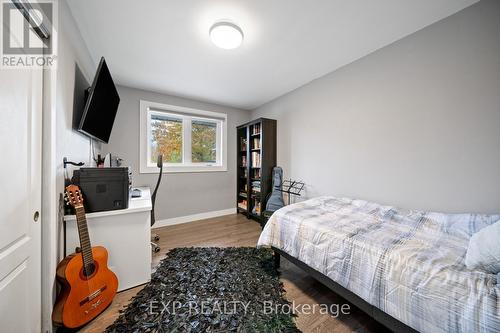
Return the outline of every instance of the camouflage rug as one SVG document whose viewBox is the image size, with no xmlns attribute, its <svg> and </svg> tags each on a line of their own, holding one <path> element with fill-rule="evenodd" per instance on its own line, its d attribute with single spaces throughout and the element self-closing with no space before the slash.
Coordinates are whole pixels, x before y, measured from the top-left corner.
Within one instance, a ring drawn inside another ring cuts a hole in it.
<svg viewBox="0 0 500 333">
<path fill-rule="evenodd" d="M 283 296 L 283 287 L 279 280 L 278 270 L 274 269 L 272 251 L 267 249 L 245 248 L 177 248 L 170 251 L 153 274 L 151 281 L 135 296 L 130 304 L 113 324 L 107 328 L 106 332 L 267 332 L 301 332 L 296 328 L 293 318 L 293 314 L 282 311 L 284 305 L 290 304 Z"/>
</svg>

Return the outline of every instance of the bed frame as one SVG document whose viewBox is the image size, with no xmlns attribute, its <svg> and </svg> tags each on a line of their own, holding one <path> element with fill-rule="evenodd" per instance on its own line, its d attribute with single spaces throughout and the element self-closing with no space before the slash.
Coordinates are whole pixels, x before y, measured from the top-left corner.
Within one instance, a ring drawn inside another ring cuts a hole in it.
<svg viewBox="0 0 500 333">
<path fill-rule="evenodd" d="M 282 256 L 294 264 L 302 269 L 311 276 L 326 286 L 331 290 L 345 299 L 366 313 L 384 326 L 395 332 L 419 333 L 417 331 L 382 311 L 369 303 L 323 274 L 310 267 L 299 260 L 280 250 L 272 246 L 274 253 L 274 259 L 275 267 L 279 269 L 280 263 L 280 256 Z"/>
</svg>

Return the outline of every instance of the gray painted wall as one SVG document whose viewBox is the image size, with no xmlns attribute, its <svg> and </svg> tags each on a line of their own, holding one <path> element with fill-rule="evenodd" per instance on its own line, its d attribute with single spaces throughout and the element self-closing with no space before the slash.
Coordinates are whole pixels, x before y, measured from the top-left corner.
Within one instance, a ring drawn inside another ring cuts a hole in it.
<svg viewBox="0 0 500 333">
<path fill-rule="evenodd" d="M 73 118 L 75 79 L 75 69 L 77 65 L 90 83 L 97 68 L 90 55 L 66 2 L 62 1 L 59 8 L 59 17 L 60 31 L 58 35 L 58 45 L 56 79 L 53 83 L 55 87 L 55 94 L 56 120 L 55 124 L 56 138 L 56 155 L 55 159 L 57 164 L 56 177 L 56 186 L 57 196 L 55 203 L 59 202 L 59 194 L 64 193 L 64 177 L 63 158 L 67 157 L 69 161 L 84 162 L 86 166 L 96 166 L 91 157 L 90 138 L 74 130 L 72 126 Z M 57 234 L 59 238 L 59 260 L 63 255 L 63 225 L 57 221 L 52 221 L 57 224 Z M 68 174 L 70 178 L 74 170 L 79 168 L 68 165 Z M 102 146 L 98 144 L 96 148 L 96 155 Z"/>
<path fill-rule="evenodd" d="M 139 167 L 139 114 L 140 116 L 139 101 L 144 100 L 217 112 L 226 113 L 228 117 L 228 145 L 228 172 L 187 173 L 165 173 L 157 197 L 156 216 L 157 220 L 227 209 L 235 207 L 236 203 L 236 126 L 249 121 L 251 112 L 172 96 L 121 86 L 117 86 L 121 101 L 108 146 L 102 147 L 105 151 L 114 153 L 124 159 L 124 163 L 133 169 L 133 186 L 148 185 L 152 188 L 155 186 L 158 174 L 139 174 Z"/>
<path fill-rule="evenodd" d="M 355 197 L 408 208 L 450 212 L 500 212 L 500 1 L 485 0 L 308 84 L 253 111 L 252 118 L 263 116 L 278 119 L 278 163 L 284 167 L 285 176 L 302 179 L 308 184 L 307 196 L 328 195 Z"/>
<path fill-rule="evenodd" d="M 66 1 L 58 1 L 57 54 L 57 67 L 44 72 L 44 177 L 43 181 L 44 185 L 42 219 L 42 256 L 43 260 L 42 271 L 42 332 L 49 332 L 54 331 L 51 315 L 56 295 L 56 286 L 55 275 L 57 263 L 62 259 L 63 231 L 61 220 L 62 216 L 58 215 L 59 199 L 59 194 L 64 192 L 64 174 L 62 161 L 64 156 L 73 161 L 83 161 L 87 166 L 91 165 L 90 140 L 72 129 L 74 87 L 75 77 L 75 66 L 79 66 L 88 80 L 92 78 L 96 69 L 95 65 L 71 13 Z M 68 167 L 70 176 L 74 168 Z M 56 192 L 53 197 L 52 189 Z M 53 182 L 55 176 L 55 186 Z"/>
</svg>

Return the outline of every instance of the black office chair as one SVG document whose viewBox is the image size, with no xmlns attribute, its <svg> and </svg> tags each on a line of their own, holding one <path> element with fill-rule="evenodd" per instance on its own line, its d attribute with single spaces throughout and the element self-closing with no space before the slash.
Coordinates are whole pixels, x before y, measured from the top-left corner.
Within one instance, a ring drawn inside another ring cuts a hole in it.
<svg viewBox="0 0 500 333">
<path fill-rule="evenodd" d="M 152 227 L 155 223 L 155 202 L 158 189 L 162 178 L 163 170 L 163 166 L 162 155 L 158 155 L 157 164 L 157 166 L 160 170 L 156 186 L 151 196 L 152 205 L 151 216 L 151 225 Z M 155 241 L 151 241 L 151 245 L 152 249 L 155 253 L 160 251 L 160 246 L 156 243 L 160 238 L 158 234 L 152 234 L 152 239 Z"/>
</svg>

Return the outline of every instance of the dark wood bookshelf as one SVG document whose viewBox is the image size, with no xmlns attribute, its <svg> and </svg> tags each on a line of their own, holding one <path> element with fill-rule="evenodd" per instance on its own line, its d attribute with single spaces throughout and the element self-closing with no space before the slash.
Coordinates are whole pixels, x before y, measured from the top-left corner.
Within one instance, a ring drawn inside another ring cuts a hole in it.
<svg viewBox="0 0 500 333">
<path fill-rule="evenodd" d="M 264 118 L 260 118 L 237 127 L 237 167 L 237 209 L 238 213 L 244 214 L 247 218 L 262 222 L 263 218 L 262 213 L 265 209 L 268 196 L 272 189 L 272 170 L 276 165 L 276 156 L 277 124 L 276 120 Z M 260 192 L 253 191 L 260 185 Z M 242 204 L 246 201 L 246 207 Z M 254 209 L 256 206 L 261 208 Z M 241 195 L 244 192 L 245 196 Z"/>
</svg>

